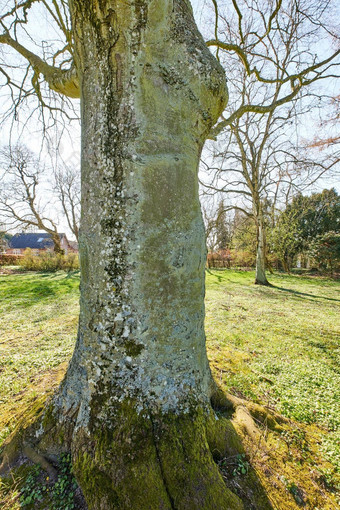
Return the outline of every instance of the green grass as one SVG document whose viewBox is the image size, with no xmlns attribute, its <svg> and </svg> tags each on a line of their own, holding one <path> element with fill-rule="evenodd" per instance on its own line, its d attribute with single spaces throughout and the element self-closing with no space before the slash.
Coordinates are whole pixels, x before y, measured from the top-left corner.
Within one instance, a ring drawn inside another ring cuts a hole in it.
<svg viewBox="0 0 340 510">
<path fill-rule="evenodd" d="M 39 392 L 50 390 L 51 379 L 57 378 L 57 374 L 52 371 L 61 364 L 68 360 L 73 350 L 79 310 L 78 301 L 79 273 L 33 273 L 6 275 L 0 276 L 0 444 L 14 427 L 15 420 L 12 414 L 18 415 L 20 409 L 34 399 Z"/>
<path fill-rule="evenodd" d="M 315 424 L 319 427 L 322 440 L 321 450 L 334 466 L 340 467 L 339 429 L 340 423 L 340 312 L 340 283 L 322 278 L 291 276 L 276 274 L 270 277 L 271 287 L 255 286 L 253 272 L 213 271 L 207 275 L 206 328 L 209 355 L 215 376 L 226 390 L 274 408 L 284 415 L 302 423 Z"/>
<path fill-rule="evenodd" d="M 333 498 L 334 468 L 340 467 L 340 452 L 338 440 L 340 409 L 339 339 L 340 283 L 332 280 L 314 277 L 279 275 L 270 276 L 272 287 L 260 287 L 253 284 L 255 273 L 225 270 L 207 273 L 206 313 L 206 326 L 208 353 L 215 378 L 226 391 L 268 406 L 295 421 L 281 434 L 269 434 L 268 439 L 274 460 L 267 460 L 263 449 L 263 472 L 272 472 L 269 482 L 285 487 L 283 495 L 289 509 L 297 507 L 288 505 L 290 487 L 309 479 L 305 489 L 311 500 L 310 508 L 322 510 L 335 507 L 330 503 L 323 505 L 313 503 L 329 489 L 327 501 Z M 64 372 L 75 342 L 79 309 L 79 274 L 53 273 L 25 273 L 0 276 L 0 443 L 8 436 L 26 407 L 41 393 L 50 393 L 58 384 Z"/>
</svg>

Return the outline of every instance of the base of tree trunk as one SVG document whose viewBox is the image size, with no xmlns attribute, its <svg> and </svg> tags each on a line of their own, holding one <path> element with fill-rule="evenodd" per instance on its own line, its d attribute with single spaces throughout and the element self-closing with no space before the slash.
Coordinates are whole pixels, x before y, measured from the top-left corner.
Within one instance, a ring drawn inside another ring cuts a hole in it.
<svg viewBox="0 0 340 510">
<path fill-rule="evenodd" d="M 258 279 L 255 280 L 255 285 L 270 286 L 272 285 L 268 282 L 268 280 L 263 281 Z"/>
<path fill-rule="evenodd" d="M 72 417 L 58 419 L 51 402 L 45 407 L 39 402 L 29 410 L 7 442 L 2 455 L 0 473 L 4 475 L 15 466 L 19 456 L 38 464 L 52 476 L 57 476 L 58 458 L 62 452 L 71 452 L 74 472 L 89 509 L 102 510 L 135 508 L 139 510 L 210 510 L 221 509 L 232 510 L 251 509 L 264 510 L 272 508 L 255 474 L 251 469 L 244 480 L 235 485 L 232 478 L 218 468 L 223 463 L 245 452 L 242 444 L 229 418 L 233 415 L 248 434 L 255 437 L 257 428 L 251 414 L 261 420 L 262 414 L 268 422 L 268 415 L 264 409 L 254 404 L 251 411 L 247 410 L 243 401 L 234 397 L 227 398 L 221 391 L 217 391 L 212 400 L 213 408 L 193 407 L 192 411 L 179 415 L 173 413 L 159 414 L 147 410 L 137 413 L 132 402 L 122 404 L 116 411 L 111 428 L 98 428 L 94 431 L 74 430 Z"/>
</svg>

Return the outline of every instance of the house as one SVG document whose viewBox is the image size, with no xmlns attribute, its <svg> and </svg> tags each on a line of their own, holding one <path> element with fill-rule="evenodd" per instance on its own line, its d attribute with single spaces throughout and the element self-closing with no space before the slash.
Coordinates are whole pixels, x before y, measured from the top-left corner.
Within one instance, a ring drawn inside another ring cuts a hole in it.
<svg viewBox="0 0 340 510">
<path fill-rule="evenodd" d="M 33 254 L 37 255 L 42 252 L 49 251 L 53 251 L 53 242 L 50 234 L 46 233 L 21 233 L 13 235 L 8 243 L 8 247 L 5 251 L 6 254 L 14 254 L 19 255 L 23 254 L 26 249 L 29 248 L 32 250 Z M 70 244 L 65 234 L 59 234 L 61 247 L 66 255 L 69 251 L 75 252 L 74 248 L 70 248 Z"/>
<path fill-rule="evenodd" d="M 68 241 L 68 252 L 74 253 L 78 253 L 79 251 L 78 247 L 78 243 L 75 241 Z"/>
</svg>

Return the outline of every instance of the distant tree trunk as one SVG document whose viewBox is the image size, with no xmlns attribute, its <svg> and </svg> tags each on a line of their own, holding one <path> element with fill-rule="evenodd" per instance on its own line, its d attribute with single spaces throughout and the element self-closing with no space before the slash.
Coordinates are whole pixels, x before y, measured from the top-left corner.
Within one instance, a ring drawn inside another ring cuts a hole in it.
<svg viewBox="0 0 340 510">
<path fill-rule="evenodd" d="M 264 285 L 270 285 L 266 277 L 266 271 L 265 273 L 266 265 L 266 259 L 265 248 L 266 244 L 265 237 L 265 232 L 262 215 L 260 213 L 257 223 L 257 248 L 256 263 L 256 267 L 255 284 Z"/>
<path fill-rule="evenodd" d="M 64 253 L 63 249 L 61 247 L 61 242 L 60 237 L 58 233 L 51 233 L 50 231 L 51 238 L 53 242 L 53 248 L 54 252 L 60 254 Z"/>
<path fill-rule="evenodd" d="M 82 216 L 79 240 L 81 267 L 81 305 L 78 340 L 67 374 L 50 412 L 62 432 L 63 446 L 71 448 L 75 473 L 90 509 L 154 510 L 159 509 L 242 509 L 243 505 L 237 496 L 227 489 L 209 450 L 206 429 L 210 414 L 210 398 L 213 386 L 205 348 L 204 319 L 204 272 L 206 261 L 205 235 L 198 195 L 198 165 L 204 140 L 226 104 L 225 78 L 222 69 L 208 50 L 195 25 L 189 3 L 184 0 L 171 0 L 116 2 L 72 0 L 71 5 L 82 99 Z M 46 446 L 46 437 L 41 429 L 42 444 Z"/>
<path fill-rule="evenodd" d="M 282 263 L 284 271 L 289 274 L 290 272 L 290 267 L 289 260 L 284 256 L 282 260 Z"/>
</svg>

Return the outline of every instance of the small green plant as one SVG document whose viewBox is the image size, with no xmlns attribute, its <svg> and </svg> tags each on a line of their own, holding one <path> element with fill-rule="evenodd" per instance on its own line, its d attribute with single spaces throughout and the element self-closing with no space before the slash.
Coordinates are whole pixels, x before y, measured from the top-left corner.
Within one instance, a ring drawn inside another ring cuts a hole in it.
<svg viewBox="0 0 340 510">
<path fill-rule="evenodd" d="M 246 454 L 239 454 L 232 457 L 224 458 L 218 461 L 218 465 L 222 473 L 226 478 L 230 478 L 231 475 L 235 477 L 236 476 L 244 476 L 248 473 L 250 466 L 246 459 Z"/>
<path fill-rule="evenodd" d="M 34 466 L 26 479 L 25 483 L 21 489 L 20 494 L 20 504 L 21 508 L 30 507 L 33 505 L 34 509 L 48 494 L 48 499 L 51 510 L 74 510 L 76 507 L 74 501 L 75 490 L 77 486 L 75 479 L 72 473 L 71 456 L 68 454 L 62 454 L 59 461 L 58 470 L 58 477 L 56 482 L 52 485 L 48 477 L 43 477 L 40 466 Z"/>
<path fill-rule="evenodd" d="M 74 492 L 77 487 L 75 479 L 72 473 L 71 457 L 70 454 L 62 454 L 60 458 L 59 467 L 59 475 L 57 481 L 54 485 L 51 492 L 52 498 L 52 510 L 71 510 L 75 509 L 74 496 Z"/>
<path fill-rule="evenodd" d="M 245 454 L 238 454 L 236 458 L 236 465 L 233 470 L 233 473 L 232 471 L 233 476 L 244 476 L 248 473 L 249 469 L 249 463 L 247 462 Z"/>
<path fill-rule="evenodd" d="M 291 494 L 296 495 L 298 492 L 298 488 L 296 484 L 292 482 L 289 482 L 287 485 L 287 489 Z"/>
<path fill-rule="evenodd" d="M 30 473 L 27 477 L 25 483 L 21 489 L 20 494 L 20 506 L 25 507 L 33 504 L 43 499 L 43 493 L 46 489 L 45 485 L 43 488 L 39 482 L 39 478 L 41 474 L 41 469 L 39 465 L 35 465 Z"/>
</svg>

